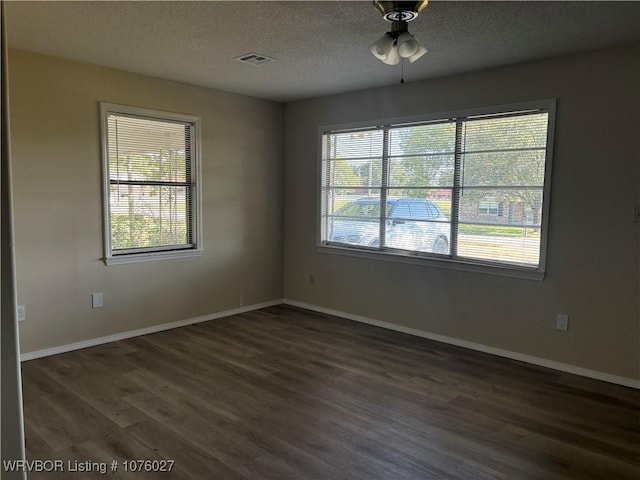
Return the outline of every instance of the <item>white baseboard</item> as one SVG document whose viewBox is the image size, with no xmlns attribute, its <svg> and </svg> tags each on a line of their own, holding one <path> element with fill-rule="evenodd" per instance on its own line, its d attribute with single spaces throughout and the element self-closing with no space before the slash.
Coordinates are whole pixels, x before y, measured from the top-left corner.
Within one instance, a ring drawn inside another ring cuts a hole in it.
<svg viewBox="0 0 640 480">
<path fill-rule="evenodd" d="M 633 388 L 640 389 L 640 380 L 618 376 L 528 355 L 453 338 L 366 317 L 289 299 L 279 299 L 215 313 L 125 332 L 46 349 L 23 353 L 20 356 L 21 361 L 25 361 L 67 352 L 125 339 L 226 317 L 281 304 L 285 304 L 384 328 L 465 348 L 577 375 Z"/>
<path fill-rule="evenodd" d="M 335 316 L 392 330 L 457 346 L 519 361 L 564 372 L 633 388 L 640 389 L 640 380 L 605 373 L 524 354 L 449 337 L 370 318 L 330 309 L 307 303 L 284 299 L 283 303 L 289 305 Z"/>
<path fill-rule="evenodd" d="M 282 304 L 283 300 L 280 299 L 246 306 L 224 311 L 163 324 L 119 333 L 51 348 L 24 353 L 21 353 L 20 357 L 21 361 L 25 361 L 58 354 L 103 344 L 138 336 L 149 334 L 207 321 L 221 318 L 256 310 Z"/>
</svg>

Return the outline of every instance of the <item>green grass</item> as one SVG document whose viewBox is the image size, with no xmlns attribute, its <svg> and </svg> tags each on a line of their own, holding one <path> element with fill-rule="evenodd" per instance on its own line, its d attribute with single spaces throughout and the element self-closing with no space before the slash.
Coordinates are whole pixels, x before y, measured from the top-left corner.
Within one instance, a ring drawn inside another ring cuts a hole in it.
<svg viewBox="0 0 640 480">
<path fill-rule="evenodd" d="M 463 225 L 459 225 L 459 233 L 463 234 L 495 236 L 516 237 L 540 237 L 540 230 L 531 228 L 507 226 L 493 225 Z"/>
<path fill-rule="evenodd" d="M 446 200 L 433 200 L 433 203 L 437 205 L 439 207 L 443 214 L 449 218 L 451 218 L 451 202 Z"/>
<path fill-rule="evenodd" d="M 147 215 L 135 215 L 131 216 L 124 214 L 112 213 L 111 218 L 111 235 L 112 249 L 142 248 L 166 245 L 175 245 L 182 244 L 187 242 L 187 226 L 186 221 L 180 222 L 166 220 L 162 223 L 158 217 Z"/>
</svg>

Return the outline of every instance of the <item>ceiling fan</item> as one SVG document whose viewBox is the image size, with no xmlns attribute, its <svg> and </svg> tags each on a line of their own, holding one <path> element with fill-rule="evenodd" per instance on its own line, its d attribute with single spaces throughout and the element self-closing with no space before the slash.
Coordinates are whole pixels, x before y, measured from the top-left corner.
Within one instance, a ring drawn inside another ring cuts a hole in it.
<svg viewBox="0 0 640 480">
<path fill-rule="evenodd" d="M 402 59 L 407 58 L 411 64 L 422 57 L 427 51 L 426 47 L 420 44 L 408 30 L 408 23 L 414 20 L 427 5 L 429 0 L 420 1 L 373 1 L 374 8 L 380 12 L 385 20 L 392 24 L 391 30 L 378 39 L 370 48 L 373 55 L 384 63 L 390 65 L 397 65 Z"/>
</svg>

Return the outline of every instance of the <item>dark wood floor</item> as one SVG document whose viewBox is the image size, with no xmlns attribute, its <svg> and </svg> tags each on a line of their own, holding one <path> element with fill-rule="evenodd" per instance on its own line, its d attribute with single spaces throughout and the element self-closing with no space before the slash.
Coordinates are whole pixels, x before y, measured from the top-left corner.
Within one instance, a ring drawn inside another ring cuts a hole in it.
<svg viewBox="0 0 640 480">
<path fill-rule="evenodd" d="M 502 479 L 507 480 L 598 479 L 640 479 L 640 391 L 544 369 L 312 312 L 281 306 L 23 363 L 27 455 L 29 459 L 62 459 L 67 469 L 68 462 L 109 462 L 130 459 L 174 459 L 172 473 L 125 473 L 120 462 L 117 473 L 72 473 L 31 474 L 29 478 L 80 480 L 84 478 L 179 479 Z"/>
</svg>

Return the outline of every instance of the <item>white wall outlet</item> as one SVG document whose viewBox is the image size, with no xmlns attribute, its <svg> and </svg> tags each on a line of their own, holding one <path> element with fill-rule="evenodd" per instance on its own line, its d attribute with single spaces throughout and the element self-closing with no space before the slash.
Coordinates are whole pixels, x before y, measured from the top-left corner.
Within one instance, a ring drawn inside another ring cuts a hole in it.
<svg viewBox="0 0 640 480">
<path fill-rule="evenodd" d="M 18 305 L 17 308 L 17 317 L 18 321 L 25 321 L 26 319 L 26 313 L 25 306 L 23 305 Z"/>
<path fill-rule="evenodd" d="M 103 306 L 103 293 L 101 292 L 94 292 L 96 293 L 92 293 L 92 308 L 102 308 Z"/>
<path fill-rule="evenodd" d="M 566 314 L 557 314 L 556 321 L 556 328 L 557 330 L 566 331 L 568 330 L 569 316 Z"/>
</svg>

